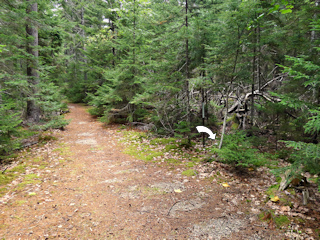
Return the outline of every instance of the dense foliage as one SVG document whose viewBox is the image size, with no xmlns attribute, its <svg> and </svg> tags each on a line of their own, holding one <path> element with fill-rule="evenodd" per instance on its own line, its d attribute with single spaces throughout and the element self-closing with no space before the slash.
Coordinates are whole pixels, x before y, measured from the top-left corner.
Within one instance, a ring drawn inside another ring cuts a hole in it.
<svg viewBox="0 0 320 240">
<path fill-rule="evenodd" d="M 246 136 L 272 136 L 273 148 L 278 148 L 278 140 L 284 140 L 302 156 L 293 158 L 296 165 L 303 164 L 306 169 L 319 174 L 318 135 L 320 129 L 319 112 L 320 95 L 319 72 L 320 67 L 319 58 L 319 1 L 303 0 L 202 0 L 168 1 L 150 0 L 108 1 L 98 0 L 14 1 L 1 0 L 0 17 L 0 53 L 1 57 L 0 68 L 0 131 L 1 151 L 9 151 L 11 140 L 19 126 L 28 124 L 36 128 L 60 127 L 67 124 L 55 114 L 63 108 L 60 102 L 62 93 L 72 102 L 82 102 L 91 105 L 90 113 L 99 117 L 106 122 L 139 122 L 154 126 L 158 133 L 192 139 L 196 134 L 195 126 L 204 124 L 216 130 L 221 137 L 220 150 L 221 159 L 243 165 L 252 163 L 246 154 L 253 155 L 256 150 L 240 143 L 246 141 Z M 223 135 L 231 130 L 246 130 L 246 135 L 228 135 L 223 145 Z M 245 154 L 234 156 L 234 152 L 242 150 Z"/>
</svg>

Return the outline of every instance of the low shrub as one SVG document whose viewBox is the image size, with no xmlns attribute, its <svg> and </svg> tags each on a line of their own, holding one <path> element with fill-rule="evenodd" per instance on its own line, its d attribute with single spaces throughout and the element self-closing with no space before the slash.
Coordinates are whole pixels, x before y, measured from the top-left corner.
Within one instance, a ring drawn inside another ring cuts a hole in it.
<svg viewBox="0 0 320 240">
<path fill-rule="evenodd" d="M 216 147 L 213 148 L 213 152 L 217 154 L 219 161 L 237 166 L 247 167 L 250 166 L 261 166 L 265 164 L 267 160 L 257 149 L 254 149 L 248 138 L 243 131 L 239 131 L 229 135 L 225 135 L 223 145 L 221 149 L 219 149 Z"/>
</svg>

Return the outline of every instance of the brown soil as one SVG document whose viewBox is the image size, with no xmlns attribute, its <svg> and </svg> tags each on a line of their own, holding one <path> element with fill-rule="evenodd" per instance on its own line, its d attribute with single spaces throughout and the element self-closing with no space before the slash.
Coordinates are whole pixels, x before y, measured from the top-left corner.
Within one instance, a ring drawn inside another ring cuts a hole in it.
<svg viewBox="0 0 320 240">
<path fill-rule="evenodd" d="M 54 142 L 32 148 L 32 154 L 40 155 L 40 163 L 34 163 L 34 167 L 28 167 L 25 175 L 35 174 L 39 176 L 35 181 L 20 188 L 23 178 L 21 177 L 12 182 L 9 187 L 10 191 L 0 200 L 0 235 L 5 239 L 162 239 L 289 239 L 285 235 L 285 231 L 271 226 L 270 223 L 259 220 L 257 216 L 260 211 L 255 207 L 253 202 L 244 200 L 243 196 L 253 194 L 250 189 L 246 189 L 244 184 L 237 188 L 225 188 L 207 179 L 183 176 L 168 168 L 166 164 L 140 161 L 122 153 L 123 146 L 117 141 L 121 136 L 121 131 L 115 126 L 105 128 L 102 124 L 91 118 L 83 106 L 71 104 L 70 108 L 71 112 L 65 117 L 72 120 L 64 132 L 54 133 L 60 138 Z M 31 153 L 25 153 L 25 162 L 29 161 Z M 47 163 L 44 168 L 39 168 L 42 161 Z"/>
</svg>

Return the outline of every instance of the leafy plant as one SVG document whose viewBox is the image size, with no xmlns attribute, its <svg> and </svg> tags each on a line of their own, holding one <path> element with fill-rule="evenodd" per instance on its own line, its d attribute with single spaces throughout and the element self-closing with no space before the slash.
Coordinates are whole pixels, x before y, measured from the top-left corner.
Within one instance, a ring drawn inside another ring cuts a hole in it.
<svg viewBox="0 0 320 240">
<path fill-rule="evenodd" d="M 258 152 L 258 150 L 253 148 L 249 140 L 243 131 L 239 131 L 225 136 L 225 141 L 223 147 L 219 149 L 215 147 L 213 148 L 213 152 L 217 154 L 220 161 L 237 166 L 247 167 L 251 165 L 255 166 L 259 166 L 263 165 L 266 161 L 263 155 Z"/>
<path fill-rule="evenodd" d="M 0 106 L 0 159 L 6 154 L 19 146 L 18 142 L 12 139 L 13 136 L 17 136 L 18 134 L 17 128 L 18 126 L 22 121 L 19 117 L 19 113 L 14 113 L 15 105 L 12 101 L 8 101 L 7 103 L 2 103 Z M 1 99 L 1 94 L 0 97 Z"/>
</svg>

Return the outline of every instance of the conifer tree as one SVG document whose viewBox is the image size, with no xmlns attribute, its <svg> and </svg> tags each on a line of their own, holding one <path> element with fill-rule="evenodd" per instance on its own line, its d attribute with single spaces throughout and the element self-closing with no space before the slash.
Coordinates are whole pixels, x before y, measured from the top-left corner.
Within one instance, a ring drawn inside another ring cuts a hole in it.
<svg viewBox="0 0 320 240">
<path fill-rule="evenodd" d="M 38 24 L 36 18 L 33 16 L 37 16 L 38 9 L 38 5 L 35 1 L 33 4 L 30 0 L 26 0 L 27 4 L 27 24 L 26 26 L 27 42 L 26 46 L 29 56 L 27 59 L 27 70 L 28 82 L 31 87 L 31 94 L 27 102 L 27 122 L 39 122 L 40 116 L 40 109 L 36 102 L 34 98 L 36 94 L 37 90 L 37 85 L 39 84 L 38 61 L 39 54 L 38 45 Z"/>
</svg>

